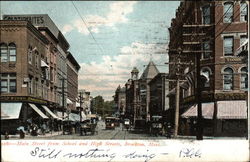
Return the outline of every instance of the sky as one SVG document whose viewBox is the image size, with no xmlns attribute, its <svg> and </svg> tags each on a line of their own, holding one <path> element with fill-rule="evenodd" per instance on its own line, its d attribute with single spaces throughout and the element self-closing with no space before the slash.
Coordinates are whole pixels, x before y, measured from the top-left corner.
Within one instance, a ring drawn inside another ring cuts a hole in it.
<svg viewBox="0 0 250 162">
<path fill-rule="evenodd" d="M 168 73 L 168 66 L 163 63 L 168 62 L 167 50 L 169 38 L 168 29 L 171 23 L 171 19 L 175 17 L 176 10 L 180 3 L 179 1 L 27 1 L 0 1 L 1 18 L 5 14 L 48 14 L 49 16 L 65 36 L 70 45 L 70 51 L 78 62 L 81 67 L 78 78 L 78 88 L 90 91 L 93 97 L 100 95 L 106 100 L 112 100 L 116 89 L 120 85 L 122 88 L 130 77 L 130 73 L 133 67 L 137 67 L 139 71 L 139 77 L 151 59 L 155 64 L 161 73 Z"/>
</svg>

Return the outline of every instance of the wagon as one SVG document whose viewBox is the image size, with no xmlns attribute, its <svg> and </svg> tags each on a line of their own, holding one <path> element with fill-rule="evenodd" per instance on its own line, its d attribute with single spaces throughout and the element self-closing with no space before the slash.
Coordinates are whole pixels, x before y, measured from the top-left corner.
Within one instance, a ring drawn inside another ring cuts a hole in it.
<svg viewBox="0 0 250 162">
<path fill-rule="evenodd" d="M 98 132 L 95 130 L 97 125 L 97 123 L 91 123 L 91 121 L 90 120 L 86 120 L 82 122 L 80 128 L 80 135 L 87 135 L 88 131 L 91 135 L 93 135 Z"/>
</svg>

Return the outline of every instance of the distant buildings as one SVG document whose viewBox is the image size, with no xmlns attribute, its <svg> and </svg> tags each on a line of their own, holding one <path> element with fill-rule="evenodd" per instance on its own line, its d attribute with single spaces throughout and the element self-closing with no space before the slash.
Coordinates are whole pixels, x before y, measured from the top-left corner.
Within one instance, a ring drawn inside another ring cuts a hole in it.
<svg viewBox="0 0 250 162">
<path fill-rule="evenodd" d="M 124 118 L 129 118 L 133 123 L 137 120 L 145 120 L 146 122 L 150 121 L 150 118 L 154 115 L 162 116 L 166 116 L 166 112 L 169 107 L 168 98 L 167 96 L 169 87 L 168 84 L 168 75 L 164 73 L 159 73 L 157 68 L 153 61 L 150 61 L 144 70 L 139 80 L 138 77 L 139 71 L 135 66 L 131 72 L 131 77 L 125 85 L 125 94 L 126 102 L 125 113 Z M 122 88 L 119 86 L 116 91 L 115 100 L 118 104 L 118 95 L 124 96 Z"/>
<path fill-rule="evenodd" d="M 81 68 L 70 52 L 68 52 L 69 44 L 60 31 L 49 17 L 48 15 L 4 15 L 2 20 L 0 21 L 1 27 L 0 57 L 1 93 L 0 102 L 1 100 L 1 111 L 6 113 L 6 119 L 10 118 L 19 119 L 25 122 L 29 117 L 48 118 L 58 119 L 64 117 L 61 115 L 69 109 L 73 112 L 77 112 L 75 110 L 78 86 L 78 70 Z M 67 103 L 71 102 L 74 105 L 67 108 Z"/>
<path fill-rule="evenodd" d="M 116 108 L 119 113 L 123 118 L 125 114 L 126 102 L 126 91 L 125 87 L 122 87 L 121 89 L 120 85 L 119 85 L 116 90 L 115 93 L 114 99 Z"/>
</svg>

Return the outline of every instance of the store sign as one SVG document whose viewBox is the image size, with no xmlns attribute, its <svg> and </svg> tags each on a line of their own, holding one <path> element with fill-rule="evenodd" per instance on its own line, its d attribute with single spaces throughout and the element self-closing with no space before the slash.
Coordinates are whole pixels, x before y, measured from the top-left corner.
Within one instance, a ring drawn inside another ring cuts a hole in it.
<svg viewBox="0 0 250 162">
<path fill-rule="evenodd" d="M 242 62 L 242 58 L 238 57 L 227 57 L 229 58 L 225 58 L 225 62 Z"/>
<path fill-rule="evenodd" d="M 34 103 L 47 104 L 47 101 L 40 99 L 32 97 L 24 96 L 0 96 L 0 101 L 3 102 L 7 102 L 9 101 L 16 102 L 14 101 L 19 102 L 30 102 Z"/>
<path fill-rule="evenodd" d="M 6 15 L 4 15 L 3 18 L 3 20 L 17 20 L 28 21 L 35 25 L 39 25 L 44 24 L 45 21 L 43 16 L 32 16 L 18 15 L 20 16 L 12 15 L 14 16 L 10 15 L 12 16 Z"/>
</svg>

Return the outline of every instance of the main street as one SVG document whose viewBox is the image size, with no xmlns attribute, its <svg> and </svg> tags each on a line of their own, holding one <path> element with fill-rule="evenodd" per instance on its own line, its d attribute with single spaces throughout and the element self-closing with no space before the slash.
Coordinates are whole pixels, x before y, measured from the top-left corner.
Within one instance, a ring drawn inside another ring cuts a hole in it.
<svg viewBox="0 0 250 162">
<path fill-rule="evenodd" d="M 133 139 L 140 140 L 150 140 L 168 139 L 164 136 L 159 136 L 149 135 L 148 133 L 142 132 L 138 132 L 132 129 L 127 131 L 127 130 L 122 128 L 122 124 L 120 124 L 120 126 L 115 128 L 114 130 L 106 129 L 105 128 L 105 124 L 103 121 L 99 121 L 96 128 L 96 132 L 93 136 L 89 133 L 86 134 L 88 135 L 82 135 L 82 137 L 79 133 L 69 134 L 63 135 L 62 132 L 56 133 L 51 133 L 53 134 L 48 133 L 45 135 L 32 136 L 28 135 L 29 136 L 26 135 L 25 139 L 30 139 L 35 140 L 33 139 L 38 139 L 45 140 L 43 139 L 56 140 L 74 140 L 82 140 L 80 139 L 87 140 L 133 140 Z M 19 136 L 17 135 L 13 136 L 10 136 L 10 139 L 19 139 Z"/>
</svg>

